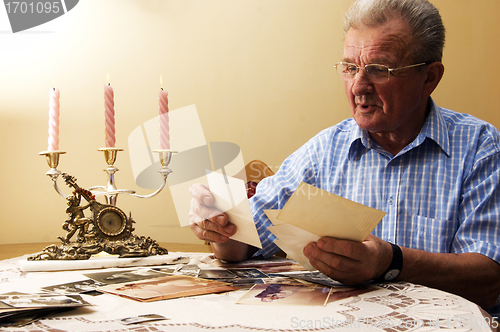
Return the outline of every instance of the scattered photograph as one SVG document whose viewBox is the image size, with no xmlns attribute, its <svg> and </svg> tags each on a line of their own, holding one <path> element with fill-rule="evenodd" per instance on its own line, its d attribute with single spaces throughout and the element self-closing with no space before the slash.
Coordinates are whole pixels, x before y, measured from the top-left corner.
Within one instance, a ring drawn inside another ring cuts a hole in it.
<svg viewBox="0 0 500 332">
<path fill-rule="evenodd" d="M 0 326 L 5 327 L 21 327 L 29 324 L 51 314 L 58 313 L 73 309 L 78 307 L 90 305 L 90 303 L 86 302 L 78 295 L 70 295 L 66 296 L 60 295 L 32 294 L 12 292 L 0 295 L 1 300 L 0 304 Z"/>
<path fill-rule="evenodd" d="M 260 266 L 258 268 L 259 270 L 266 274 L 273 273 L 288 272 L 301 271 L 308 271 L 303 266 L 297 263 L 292 264 L 280 265 Z"/>
<path fill-rule="evenodd" d="M 273 256 L 265 259 L 252 258 L 242 262 L 236 263 L 218 262 L 218 266 L 224 268 L 229 269 L 252 268 L 257 268 L 262 272 L 267 274 L 268 273 L 289 272 L 292 271 L 307 271 L 304 267 L 293 260 L 286 258 L 277 256 Z"/>
<path fill-rule="evenodd" d="M 238 304 L 277 305 L 294 305 L 317 306 L 324 306 L 327 302 L 330 291 L 330 287 L 323 287 L 319 285 L 312 284 L 306 285 L 271 284 L 255 285 L 236 302 Z"/>
<path fill-rule="evenodd" d="M 210 279 L 231 279 L 236 278 L 236 275 L 227 270 L 223 269 L 201 269 L 199 275 L 197 275 L 201 278 Z"/>
<path fill-rule="evenodd" d="M 3 296 L 18 295 L 33 295 L 29 293 L 18 292 L 16 291 L 13 291 L 9 292 L 0 294 L 0 298 L 3 298 Z M 42 295 L 44 294 L 39 294 Z"/>
<path fill-rule="evenodd" d="M 143 314 L 145 315 L 140 315 L 132 317 L 122 318 L 124 319 L 118 319 L 117 321 L 125 325 L 135 324 L 147 322 L 154 321 L 170 319 L 158 314 Z"/>
<path fill-rule="evenodd" d="M 162 277 L 166 275 L 161 272 L 150 269 L 135 269 L 131 270 L 129 269 L 127 270 L 120 270 L 100 272 L 89 273 L 83 274 L 87 277 L 104 284 L 113 284 L 129 282 L 144 280 L 148 279 Z"/>
<path fill-rule="evenodd" d="M 344 286 L 346 285 L 342 283 L 334 280 L 320 272 L 307 272 L 303 273 L 294 273 L 286 275 L 288 277 L 307 281 L 331 287 L 340 286 Z"/>
<path fill-rule="evenodd" d="M 235 263 L 224 262 L 218 261 L 219 266 L 226 268 L 256 268 L 261 269 L 262 267 L 275 266 L 282 266 L 298 264 L 293 260 L 286 258 L 277 256 L 273 256 L 266 259 L 254 257 L 244 261 Z"/>
<path fill-rule="evenodd" d="M 44 291 L 52 293 L 65 294 L 74 294 L 87 293 L 91 292 L 91 293 L 95 292 L 96 288 L 106 284 L 99 282 L 92 279 L 86 279 L 84 280 L 62 284 L 44 287 L 40 289 Z"/>
<path fill-rule="evenodd" d="M 257 284 L 263 284 L 265 283 L 264 279 L 258 278 L 236 278 L 229 281 L 234 285 L 245 286 Z"/>
<path fill-rule="evenodd" d="M 153 301 L 205 294 L 216 293 L 237 290 L 238 288 L 223 282 L 182 275 L 164 276 L 164 277 L 134 282 L 108 285 L 98 288 L 99 291 L 117 295 L 139 301 Z"/>
<path fill-rule="evenodd" d="M 152 268 L 152 270 L 164 273 L 165 274 L 171 275 L 175 273 L 180 267 L 181 266 L 174 266 L 170 267 L 154 268 Z"/>
<path fill-rule="evenodd" d="M 309 284 L 309 282 L 303 280 L 295 279 L 281 276 L 276 276 L 269 275 L 270 279 L 264 279 L 264 282 L 268 284 L 289 284 L 294 285 L 292 284 L 298 285 Z"/>
<path fill-rule="evenodd" d="M 4 293 L 0 294 L 0 315 L 5 311 L 3 309 L 8 312 L 8 310 L 13 308 L 13 307 L 2 302 L 1 301 L 3 299 L 5 299 L 13 295 L 29 295 L 28 293 L 14 292 L 16 291 L 12 292 Z"/>
<path fill-rule="evenodd" d="M 78 295 L 41 295 L 31 294 L 29 295 L 15 295 L 1 296 L 0 301 L 6 304 L 15 308 L 25 308 L 48 307 L 69 307 L 91 305 L 85 301 Z"/>
<path fill-rule="evenodd" d="M 226 269 L 230 272 L 234 274 L 240 278 L 250 278 L 248 279 L 257 278 L 267 278 L 269 277 L 258 269 L 254 268 L 240 268 L 234 269 L 230 268 L 232 269 Z"/>
<path fill-rule="evenodd" d="M 331 289 L 331 291 L 330 295 L 328 299 L 328 303 L 355 296 L 370 292 L 379 289 L 379 287 L 373 286 L 347 287 L 343 286 L 345 287 L 336 287 Z"/>
<path fill-rule="evenodd" d="M 0 316 L 0 326 L 4 328 L 7 327 L 14 327 L 19 328 L 28 325 L 45 317 L 52 314 L 60 313 L 65 311 L 74 309 L 74 307 L 38 307 L 36 308 L 15 309 L 8 313 L 2 313 Z"/>
<path fill-rule="evenodd" d="M 182 266 L 173 273 L 175 275 L 183 275 L 187 276 L 198 277 L 200 272 L 200 268 L 197 265 L 193 264 L 190 264 Z"/>
</svg>

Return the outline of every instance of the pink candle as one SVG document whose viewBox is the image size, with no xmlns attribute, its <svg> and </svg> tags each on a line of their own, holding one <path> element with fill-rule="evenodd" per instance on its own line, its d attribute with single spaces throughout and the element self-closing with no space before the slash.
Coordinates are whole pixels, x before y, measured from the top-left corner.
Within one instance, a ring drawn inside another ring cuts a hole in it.
<svg viewBox="0 0 500 332">
<path fill-rule="evenodd" d="M 49 135 L 48 140 L 48 146 L 47 151 L 57 151 L 59 148 L 59 118 L 60 110 L 59 112 L 60 104 L 59 99 L 60 95 L 59 90 L 54 88 L 50 90 L 49 97 L 49 119 L 48 124 L 49 126 L 48 131 Z"/>
<path fill-rule="evenodd" d="M 106 147 L 115 147 L 115 122 L 114 99 L 114 92 L 110 84 L 104 86 L 105 110 L 105 141 Z"/>
<path fill-rule="evenodd" d="M 163 90 L 163 88 L 158 92 L 159 100 L 159 106 L 160 128 L 160 149 L 166 149 L 166 150 L 170 149 L 169 123 L 169 119 L 168 96 L 168 92 Z"/>
</svg>

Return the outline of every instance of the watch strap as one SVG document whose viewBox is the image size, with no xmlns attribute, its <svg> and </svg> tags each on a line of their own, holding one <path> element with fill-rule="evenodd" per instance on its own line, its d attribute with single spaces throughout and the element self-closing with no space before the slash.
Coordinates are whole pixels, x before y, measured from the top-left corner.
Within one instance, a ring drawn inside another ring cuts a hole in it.
<svg viewBox="0 0 500 332">
<path fill-rule="evenodd" d="M 395 244 L 389 243 L 391 245 L 393 254 L 391 263 L 386 271 L 379 277 L 375 280 L 378 282 L 390 281 L 396 279 L 399 275 L 403 267 L 403 256 L 401 248 Z"/>
</svg>

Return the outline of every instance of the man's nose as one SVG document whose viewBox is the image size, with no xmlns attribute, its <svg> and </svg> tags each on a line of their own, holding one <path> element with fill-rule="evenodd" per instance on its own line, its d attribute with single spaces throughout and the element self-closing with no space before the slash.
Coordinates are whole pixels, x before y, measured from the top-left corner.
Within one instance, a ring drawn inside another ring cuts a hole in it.
<svg viewBox="0 0 500 332">
<path fill-rule="evenodd" d="M 352 87 L 352 93 L 357 96 L 368 94 L 373 92 L 374 88 L 373 84 L 363 68 L 360 68 L 358 72 L 355 76 L 353 80 Z"/>
</svg>

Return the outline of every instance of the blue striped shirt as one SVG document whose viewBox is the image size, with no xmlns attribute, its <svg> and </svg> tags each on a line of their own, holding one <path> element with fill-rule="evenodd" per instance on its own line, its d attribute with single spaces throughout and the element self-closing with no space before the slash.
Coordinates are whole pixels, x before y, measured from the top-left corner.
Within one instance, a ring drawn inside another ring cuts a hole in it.
<svg viewBox="0 0 500 332">
<path fill-rule="evenodd" d="M 264 213 L 263 209 L 282 209 L 298 185 L 302 181 L 343 197 L 387 213 L 371 234 L 404 247 L 439 253 L 480 253 L 500 263 L 499 231 L 498 222 L 500 218 L 500 134 L 495 127 L 470 115 L 458 113 L 437 107 L 431 99 L 431 110 L 418 136 L 394 157 L 372 140 L 367 132 L 359 128 L 352 118 L 322 131 L 286 159 L 276 174 L 260 182 L 250 204 L 263 247 L 258 253 L 268 258 L 280 249 L 273 243 L 275 236 L 266 228 L 272 225 Z"/>
</svg>

